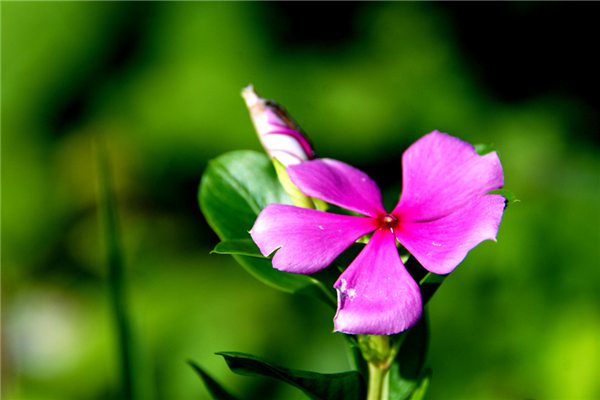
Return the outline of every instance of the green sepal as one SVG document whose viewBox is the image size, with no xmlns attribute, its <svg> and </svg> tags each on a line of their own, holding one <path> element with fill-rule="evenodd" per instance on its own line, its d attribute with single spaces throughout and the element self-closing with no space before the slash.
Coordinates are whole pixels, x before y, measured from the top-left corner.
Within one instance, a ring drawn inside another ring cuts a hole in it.
<svg viewBox="0 0 600 400">
<path fill-rule="evenodd" d="M 272 158 L 272 162 L 274 166 L 278 179 L 286 193 L 290 196 L 293 204 L 299 207 L 313 209 L 317 208 L 316 207 L 312 199 L 301 192 L 298 188 L 291 180 L 287 171 L 286 167 L 276 158 Z"/>
<path fill-rule="evenodd" d="M 262 376 L 272 378 L 286 383 L 299 389 L 311 399 L 326 400 L 363 400 L 366 396 L 364 381 L 359 372 L 352 371 L 330 374 L 325 374 L 314 372 L 290 369 L 265 361 L 253 355 L 235 352 L 221 352 L 216 354 L 223 356 L 230 369 L 237 374 L 249 376 Z"/>
<path fill-rule="evenodd" d="M 322 211 L 327 211 L 329 208 L 329 204 L 322 200 L 316 198 L 312 198 L 312 200 L 315 205 L 317 210 Z"/>
<path fill-rule="evenodd" d="M 206 372 L 202 368 L 192 361 L 188 361 L 188 363 L 194 370 L 203 381 L 207 390 L 211 396 L 213 400 L 237 400 L 237 398 L 232 395 L 215 380 Z"/>
</svg>

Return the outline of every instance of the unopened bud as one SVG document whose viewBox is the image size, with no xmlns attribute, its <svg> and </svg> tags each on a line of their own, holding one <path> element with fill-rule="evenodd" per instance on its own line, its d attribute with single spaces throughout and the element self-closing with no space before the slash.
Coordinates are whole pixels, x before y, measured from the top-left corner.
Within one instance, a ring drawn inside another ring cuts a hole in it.
<svg viewBox="0 0 600 400">
<path fill-rule="evenodd" d="M 286 167 L 290 165 L 298 164 L 304 161 L 309 160 L 314 158 L 314 152 L 307 138 L 302 132 L 300 128 L 281 106 L 272 101 L 261 98 L 256 93 L 252 85 L 243 89 L 242 95 L 250 112 L 251 118 L 259 137 L 261 143 L 270 157 L 276 159 Z"/>
</svg>

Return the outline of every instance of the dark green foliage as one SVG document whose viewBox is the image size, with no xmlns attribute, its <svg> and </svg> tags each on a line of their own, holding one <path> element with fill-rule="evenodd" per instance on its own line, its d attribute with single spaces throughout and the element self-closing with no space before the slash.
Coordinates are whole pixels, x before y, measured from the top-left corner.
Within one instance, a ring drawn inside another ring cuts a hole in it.
<svg viewBox="0 0 600 400">
<path fill-rule="evenodd" d="M 208 391 L 211 395 L 214 400 L 237 400 L 237 398 L 232 395 L 225 389 L 206 372 L 202 368 L 192 361 L 188 361 L 188 363 L 195 371 L 198 375 L 203 381 Z"/>
<path fill-rule="evenodd" d="M 222 352 L 218 354 L 224 357 L 230 369 L 234 372 L 241 375 L 268 377 L 285 382 L 299 389 L 312 399 L 319 400 L 363 400 L 365 396 L 365 387 L 362 376 L 358 372 L 353 371 L 331 374 L 327 374 L 289 369 L 265 361 L 255 356 L 234 352 Z"/>
</svg>

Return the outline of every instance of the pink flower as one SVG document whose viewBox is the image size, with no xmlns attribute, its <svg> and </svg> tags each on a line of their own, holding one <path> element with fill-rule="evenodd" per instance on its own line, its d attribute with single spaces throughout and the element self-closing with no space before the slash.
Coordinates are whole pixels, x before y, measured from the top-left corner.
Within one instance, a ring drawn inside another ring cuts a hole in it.
<svg viewBox="0 0 600 400">
<path fill-rule="evenodd" d="M 285 166 L 296 164 L 314 158 L 314 152 L 308 140 L 299 127 L 281 106 L 270 100 L 266 100 L 258 96 L 251 85 L 243 89 L 242 94 L 250 113 L 254 125 L 262 145 L 271 158 L 275 158 Z"/>
<path fill-rule="evenodd" d="M 389 335 L 408 329 L 418 321 L 422 312 L 422 302 L 419 287 L 407 271 L 398 254 L 396 240 L 402 245 L 428 270 L 437 274 L 448 274 L 462 261 L 470 250 L 484 240 L 495 240 L 506 201 L 502 196 L 487 193 L 503 186 L 502 167 L 495 151 L 480 157 L 470 144 L 449 135 L 435 131 L 414 142 L 403 154 L 403 188 L 400 200 L 391 213 L 383 208 L 380 189 L 365 173 L 339 161 L 327 159 L 309 161 L 288 167 L 290 178 L 304 194 L 359 213 L 365 216 L 341 215 L 280 204 L 271 204 L 260 213 L 250 233 L 263 255 L 274 253 L 272 261 L 274 268 L 292 273 L 311 274 L 326 267 L 340 254 L 364 234 L 374 233 L 362 251 L 341 275 L 334 286 L 338 293 L 338 308 L 334 320 L 335 331 L 353 334 Z"/>
</svg>

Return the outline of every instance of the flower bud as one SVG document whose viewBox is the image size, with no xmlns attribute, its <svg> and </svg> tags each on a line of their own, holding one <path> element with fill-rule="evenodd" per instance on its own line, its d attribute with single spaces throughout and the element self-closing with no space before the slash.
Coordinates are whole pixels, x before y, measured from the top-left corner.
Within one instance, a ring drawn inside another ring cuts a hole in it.
<svg viewBox="0 0 600 400">
<path fill-rule="evenodd" d="M 300 128 L 286 112 L 283 108 L 272 101 L 261 98 L 256 93 L 252 85 L 243 89 L 242 95 L 250 112 L 251 118 L 257 132 L 262 145 L 270 157 L 276 159 L 286 167 L 290 165 L 298 164 L 304 161 L 315 158 L 314 152 L 307 138 L 302 132 Z"/>
</svg>

